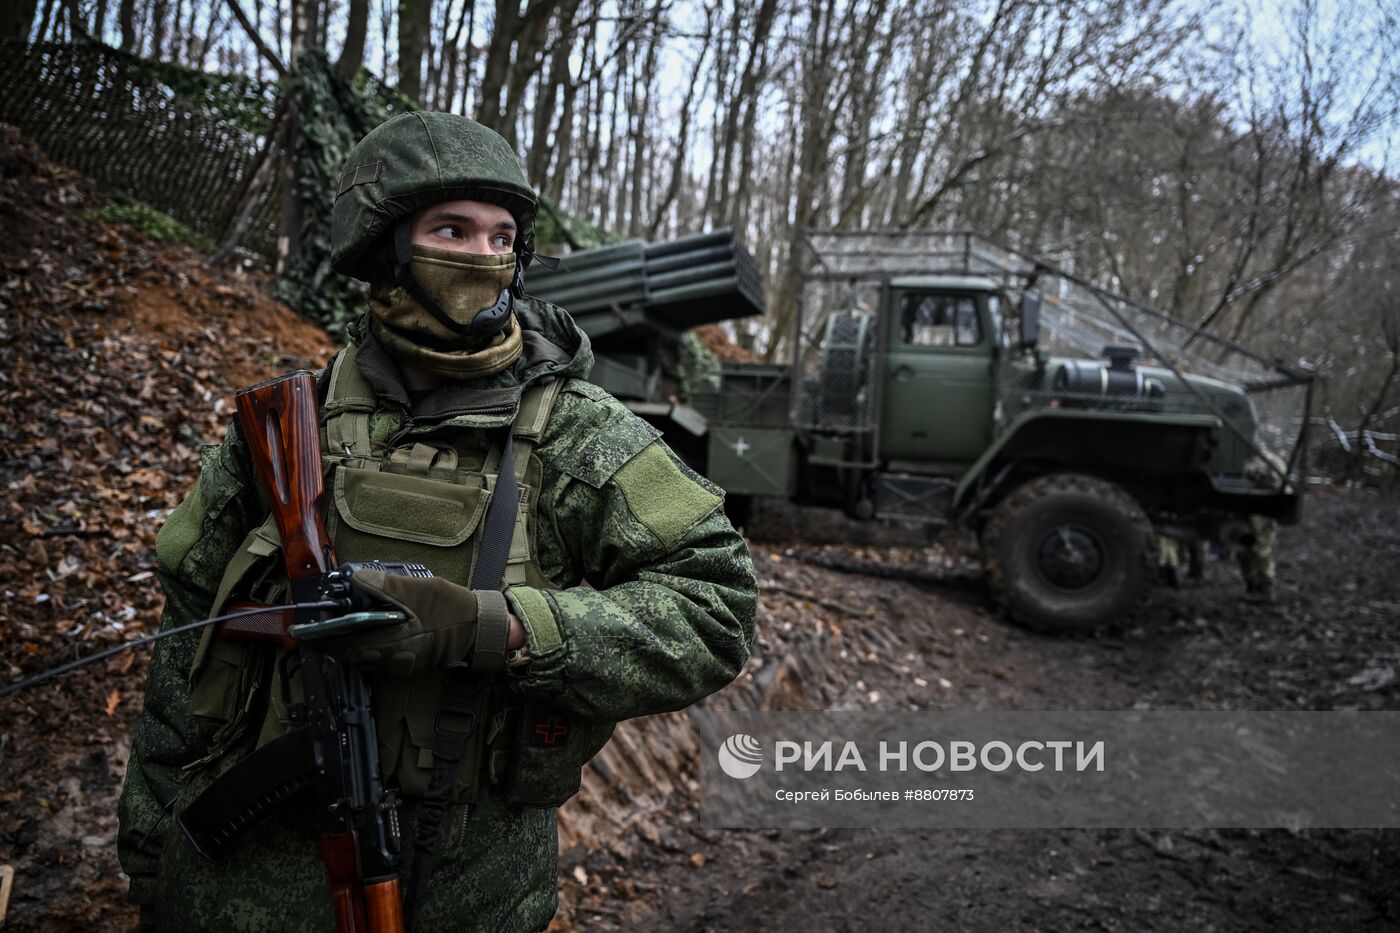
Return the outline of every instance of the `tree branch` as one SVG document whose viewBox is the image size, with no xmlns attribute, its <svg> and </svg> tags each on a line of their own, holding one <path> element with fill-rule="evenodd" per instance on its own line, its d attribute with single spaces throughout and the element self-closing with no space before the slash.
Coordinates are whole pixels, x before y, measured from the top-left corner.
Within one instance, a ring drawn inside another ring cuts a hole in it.
<svg viewBox="0 0 1400 933">
<path fill-rule="evenodd" d="M 280 78 L 287 78 L 289 69 L 281 61 L 274 51 L 268 46 L 238 2 L 238 0 L 226 0 L 231 11 L 255 47 Z"/>
</svg>

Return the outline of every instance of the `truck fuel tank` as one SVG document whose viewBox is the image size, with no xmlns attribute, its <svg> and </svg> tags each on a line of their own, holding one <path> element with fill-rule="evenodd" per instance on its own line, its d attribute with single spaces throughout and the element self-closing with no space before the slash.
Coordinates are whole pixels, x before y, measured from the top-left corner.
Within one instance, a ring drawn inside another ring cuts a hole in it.
<svg viewBox="0 0 1400 933">
<path fill-rule="evenodd" d="M 1103 348 L 1107 363 L 1088 360 L 1072 360 L 1061 363 L 1055 370 L 1052 382 L 1053 391 L 1064 407 L 1107 407 L 1146 410 L 1159 410 L 1166 391 L 1162 382 L 1141 372 L 1133 363 L 1140 353 L 1138 347 L 1113 345 Z"/>
</svg>

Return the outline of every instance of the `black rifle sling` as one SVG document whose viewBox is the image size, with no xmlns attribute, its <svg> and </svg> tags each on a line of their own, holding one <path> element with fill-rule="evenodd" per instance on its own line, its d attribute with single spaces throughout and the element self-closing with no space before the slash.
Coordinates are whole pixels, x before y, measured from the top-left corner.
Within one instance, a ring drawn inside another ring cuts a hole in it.
<svg viewBox="0 0 1400 933">
<path fill-rule="evenodd" d="M 476 727 L 475 710 L 481 688 L 480 675 L 458 668 L 450 671 L 442 705 L 436 721 L 433 751 L 433 770 L 422 802 L 414 844 L 413 866 L 405 896 L 405 928 L 412 933 L 415 927 L 417 910 L 426 896 L 458 764 Z M 519 488 L 515 477 L 512 424 L 506 426 L 501 457 L 493 491 L 484 521 L 484 528 L 471 583 L 474 590 L 501 591 L 517 516 Z"/>
<path fill-rule="evenodd" d="M 472 589 L 500 591 L 503 581 L 517 516 L 519 490 L 515 475 L 513 433 L 515 428 L 513 423 L 505 429 L 502 452 L 492 497 L 488 506 L 482 540 L 472 578 Z"/>
</svg>

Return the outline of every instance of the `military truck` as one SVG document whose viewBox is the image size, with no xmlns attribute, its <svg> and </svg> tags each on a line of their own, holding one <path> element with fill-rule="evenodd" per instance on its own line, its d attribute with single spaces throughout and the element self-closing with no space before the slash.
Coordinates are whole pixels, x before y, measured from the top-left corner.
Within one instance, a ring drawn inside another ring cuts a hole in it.
<svg viewBox="0 0 1400 933">
<path fill-rule="evenodd" d="M 987 580 L 996 599 L 1015 619 L 1044 630 L 1086 630 L 1110 624 L 1138 604 L 1158 577 L 1158 540 L 1234 548 L 1248 541 L 1250 515 L 1294 523 L 1299 516 L 1307 418 L 1312 392 L 1311 374 L 1092 284 L 1060 265 L 962 232 L 838 232 L 809 234 L 786 363 L 731 363 L 693 387 L 667 375 L 686 327 L 763 312 L 762 295 L 753 262 L 727 231 L 665 244 L 627 244 L 568 257 L 565 269 L 532 280 L 532 291 L 568 307 L 593 339 L 600 362 L 593 378 L 659 427 L 679 454 L 727 490 L 736 513 L 756 495 L 842 509 L 855 519 L 969 527 L 979 535 Z"/>
</svg>

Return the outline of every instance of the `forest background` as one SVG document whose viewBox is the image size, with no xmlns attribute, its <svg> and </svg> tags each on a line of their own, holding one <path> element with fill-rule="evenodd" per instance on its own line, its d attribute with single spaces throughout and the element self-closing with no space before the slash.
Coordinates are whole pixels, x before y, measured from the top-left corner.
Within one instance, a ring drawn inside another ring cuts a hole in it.
<svg viewBox="0 0 1400 933">
<path fill-rule="evenodd" d="M 1400 419 L 1400 192 L 1390 168 L 1400 108 L 1400 5 L 1393 0 L 1199 3 L 1176 0 L 693 0 L 15 0 L 0 10 L 0 39 L 79 46 L 97 43 L 192 72 L 236 76 L 244 88 L 275 88 L 294 74 L 301 51 L 323 49 L 340 74 L 384 89 L 389 108 L 414 105 L 469 114 L 517 144 L 529 177 L 591 243 L 603 235 L 659 239 L 728 226 L 753 250 L 765 274 L 769 314 L 737 325 L 736 340 L 773 359 L 782 357 L 802 273 L 801 238 L 813 229 L 967 229 L 1052 258 L 1091 280 L 1322 375 L 1315 412 L 1324 456 L 1344 474 L 1393 474 Z M 285 272 L 289 240 L 283 236 L 276 265 Z"/>
</svg>

